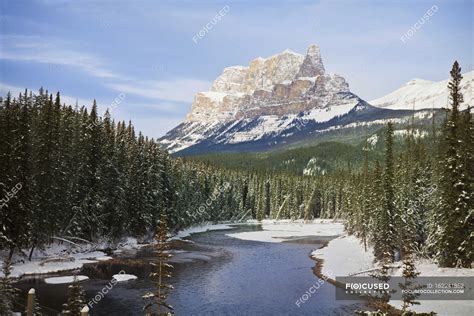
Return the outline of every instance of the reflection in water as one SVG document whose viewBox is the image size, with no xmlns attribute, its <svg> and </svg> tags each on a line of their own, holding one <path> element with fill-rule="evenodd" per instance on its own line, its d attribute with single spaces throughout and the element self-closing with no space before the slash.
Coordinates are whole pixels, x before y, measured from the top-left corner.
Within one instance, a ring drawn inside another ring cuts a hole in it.
<svg viewBox="0 0 474 316">
<path fill-rule="evenodd" d="M 322 236 L 318 240 L 306 238 L 303 242 L 265 243 L 241 240 L 227 237 L 228 230 L 207 232 L 193 235 L 190 242 L 176 241 L 172 246 L 176 251 L 173 259 L 175 268 L 174 275 L 171 282 L 175 288 L 169 297 L 169 301 L 175 308 L 177 315 L 349 315 L 357 305 L 342 305 L 340 301 L 335 301 L 335 291 L 332 285 L 325 283 L 305 303 L 296 305 L 296 301 L 318 280 L 312 272 L 315 262 L 309 258 L 311 251 L 321 246 L 325 240 Z M 152 248 L 147 247 L 134 252 L 122 253 L 119 257 L 112 260 L 84 266 L 80 273 L 89 276 L 90 280 L 81 282 L 89 301 L 108 284 L 112 276 L 122 270 L 138 276 L 137 280 L 117 284 L 91 309 L 91 315 L 143 315 L 142 309 L 143 303 L 141 296 L 153 287 L 147 277 L 150 271 L 149 262 L 153 260 L 155 255 Z M 61 310 L 61 305 L 66 301 L 67 285 L 48 285 L 41 279 L 30 278 L 19 282 L 18 286 L 25 292 L 32 287 L 36 288 L 41 305 L 46 306 L 48 314 L 55 314 Z M 262 229 L 257 225 L 238 225 L 233 232 Z"/>
</svg>

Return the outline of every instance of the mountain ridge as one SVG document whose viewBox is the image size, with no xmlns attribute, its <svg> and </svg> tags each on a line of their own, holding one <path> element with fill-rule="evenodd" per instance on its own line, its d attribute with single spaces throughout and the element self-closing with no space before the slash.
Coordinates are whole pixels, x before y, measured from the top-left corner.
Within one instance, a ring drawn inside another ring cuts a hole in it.
<svg viewBox="0 0 474 316">
<path fill-rule="evenodd" d="M 360 104 L 366 106 L 366 102 L 351 92 L 348 84 L 342 76 L 335 74 L 327 74 L 322 59 L 319 47 L 313 44 L 309 46 L 305 55 L 286 50 L 266 58 L 259 57 L 251 61 L 248 66 L 233 66 L 225 68 L 213 83 L 209 91 L 196 93 L 191 109 L 184 122 L 160 139 L 161 144 L 172 153 L 202 143 L 226 143 L 233 146 L 238 143 L 252 142 L 267 138 L 286 138 L 295 133 L 295 128 L 299 131 L 309 122 L 321 123 L 347 113 Z M 277 143 L 285 141 L 281 139 Z"/>
<path fill-rule="evenodd" d="M 399 88 L 386 95 L 368 102 L 371 104 L 378 107 L 390 109 L 416 109 L 414 110 L 433 108 L 447 108 L 449 92 L 447 87 L 449 79 L 438 81 L 432 81 L 418 78 L 410 80 Z M 471 104 L 474 97 L 474 70 L 469 72 L 464 73 L 461 83 L 461 91 L 464 96 L 464 103 L 461 104 L 461 109 L 465 109 L 469 101 Z"/>
<path fill-rule="evenodd" d="M 248 66 L 236 66 L 226 67 L 213 83 L 209 91 L 196 93 L 190 113 L 186 116 L 186 120 L 159 139 L 160 144 L 170 152 L 180 155 L 187 155 L 211 152 L 242 151 L 263 151 L 274 148 L 309 142 L 328 133 L 333 134 L 353 129 L 360 133 L 360 126 L 373 127 L 381 126 L 390 120 L 394 120 L 401 124 L 413 122 L 414 117 L 418 120 L 427 120 L 438 111 L 427 107 L 400 107 L 396 105 L 378 106 L 364 100 L 350 91 L 349 85 L 342 76 L 326 73 L 319 47 L 311 44 L 304 55 L 287 50 L 266 58 L 259 57 L 251 61 Z M 420 79 L 410 81 L 399 89 L 421 89 L 420 86 L 433 86 L 432 82 Z M 470 74 L 465 87 L 471 87 Z M 442 89 L 437 82 L 437 90 Z M 385 99 L 389 95 L 375 100 Z M 416 91 L 411 92 L 416 95 Z"/>
</svg>

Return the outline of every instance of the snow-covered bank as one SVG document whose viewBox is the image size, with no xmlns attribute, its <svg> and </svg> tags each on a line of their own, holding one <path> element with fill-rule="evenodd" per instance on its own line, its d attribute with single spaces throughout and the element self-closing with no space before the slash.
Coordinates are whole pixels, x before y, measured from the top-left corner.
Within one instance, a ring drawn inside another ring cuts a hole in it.
<svg viewBox="0 0 474 316">
<path fill-rule="evenodd" d="M 101 258 L 104 259 L 105 253 L 100 251 L 92 251 L 94 252 L 76 253 L 65 256 L 57 256 L 57 254 L 50 254 L 43 257 L 39 257 L 35 258 L 30 261 L 23 260 L 15 262 L 12 266 L 11 276 L 16 278 L 27 275 L 35 275 L 53 273 L 72 270 L 79 269 L 86 263 L 93 263 L 97 262 L 97 258 Z M 1 271 L 0 275 L 3 275 Z"/>
<path fill-rule="evenodd" d="M 363 245 L 357 237 L 344 235 L 341 237 L 331 240 L 326 247 L 315 250 L 312 254 L 314 258 L 323 260 L 322 274 L 336 276 L 349 276 L 354 274 L 361 275 L 368 275 L 368 273 L 360 273 L 368 270 L 376 268 L 373 255 L 373 249 L 369 246 L 366 252 Z M 441 315 L 471 315 L 474 308 L 474 303 L 471 301 L 445 301 L 425 300 L 420 302 L 420 305 L 416 305 L 410 308 L 417 312 L 428 312 L 433 311 Z M 445 268 L 440 268 L 434 263 L 425 259 L 416 261 L 416 268 L 420 272 L 420 276 L 474 276 L 474 269 Z M 402 276 L 402 268 L 393 270 L 392 275 L 397 276 Z M 397 308 L 401 308 L 401 301 L 393 301 L 389 303 Z"/>
<path fill-rule="evenodd" d="M 67 276 L 46 278 L 44 283 L 51 284 L 60 284 L 73 283 L 75 278 L 80 282 L 81 281 L 89 279 L 89 277 L 82 275 L 79 275 L 75 276 Z"/>
<path fill-rule="evenodd" d="M 281 220 L 277 221 L 271 220 L 264 220 L 261 222 L 263 231 L 258 231 L 235 233 L 226 234 L 228 236 L 244 240 L 248 240 L 266 242 L 280 242 L 297 238 L 321 236 L 336 236 L 343 233 L 343 224 L 340 222 L 336 222 L 333 220 L 315 220 L 308 223 L 301 221 Z M 251 221 L 252 224 L 256 224 L 259 222 Z"/>
<path fill-rule="evenodd" d="M 204 224 L 202 225 L 194 226 L 180 231 L 174 236 L 170 239 L 175 240 L 177 240 L 182 239 L 186 237 L 189 237 L 191 234 L 203 232 L 215 230 L 219 230 L 232 229 L 233 227 L 226 224 Z"/>
<path fill-rule="evenodd" d="M 124 282 L 137 279 L 137 276 L 130 274 L 114 274 L 113 277 L 117 282 Z"/>
<path fill-rule="evenodd" d="M 137 239 L 133 237 L 123 237 L 121 241 L 115 244 L 105 241 L 99 245 L 90 243 L 79 244 L 68 242 L 55 242 L 50 244 L 41 250 L 37 248 L 29 262 L 25 254 L 29 250 L 24 250 L 20 253 L 16 252 L 12 260 L 12 266 L 11 277 L 17 278 L 28 275 L 39 275 L 80 269 L 85 263 L 94 263 L 113 259 L 102 251 L 97 251 L 97 246 L 101 249 L 115 249 L 113 254 L 118 254 L 128 251 L 134 251 L 148 245 L 139 243 Z M 193 227 L 181 231 L 172 239 L 181 239 L 189 236 L 194 233 L 204 232 L 210 230 L 232 229 L 231 226 L 224 224 L 206 224 Z M 4 258 L 8 255 L 5 250 L 0 253 L 0 258 Z M 0 266 L 4 263 L 0 259 Z M 1 271 L 0 275 L 3 275 Z"/>
<path fill-rule="evenodd" d="M 372 251 L 369 247 L 366 253 L 364 247 L 356 237 L 344 235 L 338 238 L 331 240 L 327 246 L 313 251 L 312 256 L 315 258 L 324 260 L 323 266 L 321 271 L 325 276 L 331 274 L 334 276 L 346 276 L 374 268 L 374 257 Z"/>
<path fill-rule="evenodd" d="M 12 259 L 12 266 L 11 277 L 18 278 L 25 275 L 38 275 L 80 269 L 85 263 L 94 263 L 99 260 L 104 261 L 112 258 L 106 256 L 105 252 L 94 250 L 95 245 L 89 244 L 74 244 L 55 242 L 41 250 L 37 249 L 34 253 L 30 262 L 24 254 L 28 251 L 23 251 L 22 254 L 17 252 Z M 2 260 L 7 256 L 5 252 L 0 255 L 0 264 L 4 264 Z M 3 275 L 1 271 L 0 275 Z"/>
</svg>

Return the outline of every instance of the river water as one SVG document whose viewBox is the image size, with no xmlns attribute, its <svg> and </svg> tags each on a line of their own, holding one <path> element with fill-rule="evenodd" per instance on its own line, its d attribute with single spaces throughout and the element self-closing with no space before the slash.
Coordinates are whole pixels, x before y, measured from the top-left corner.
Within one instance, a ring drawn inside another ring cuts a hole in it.
<svg viewBox="0 0 474 316">
<path fill-rule="evenodd" d="M 175 241 L 172 248 L 175 249 L 173 278 L 169 281 L 175 288 L 169 296 L 169 303 L 174 306 L 176 315 L 354 315 L 353 310 L 361 307 L 360 303 L 336 301 L 334 286 L 319 279 L 312 273 L 316 262 L 309 257 L 313 250 L 323 246 L 330 238 L 322 237 L 278 243 L 270 243 L 240 240 L 225 235 L 230 232 L 261 230 L 259 225 L 235 225 L 232 230 L 210 231 L 191 235 L 188 241 Z M 138 279 L 117 284 L 92 307 L 90 315 L 144 315 L 142 309 L 144 302 L 141 296 L 148 291 L 153 291 L 153 285 L 147 278 L 150 271 L 150 262 L 154 260 L 155 254 L 151 248 L 147 247 L 137 251 L 125 252 L 112 260 L 86 265 L 81 269 L 80 274 L 89 276 L 89 280 L 80 282 L 90 302 L 103 288 L 110 284 L 111 276 L 122 270 L 129 274 L 137 275 Z M 34 287 L 43 310 L 49 315 L 57 315 L 67 298 L 67 284 L 54 285 L 46 284 L 42 278 L 26 278 L 16 284 L 25 293 L 29 288 Z M 315 284 L 319 284 L 318 289 L 310 296 L 304 296 L 300 303 L 295 303 Z M 70 275 L 70 272 L 55 275 Z"/>
</svg>

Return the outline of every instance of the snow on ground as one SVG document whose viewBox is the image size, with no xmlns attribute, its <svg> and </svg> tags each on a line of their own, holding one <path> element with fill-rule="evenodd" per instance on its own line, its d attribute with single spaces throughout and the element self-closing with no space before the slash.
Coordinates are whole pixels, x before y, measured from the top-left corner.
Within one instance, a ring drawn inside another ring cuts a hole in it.
<svg viewBox="0 0 474 316">
<path fill-rule="evenodd" d="M 133 237 L 126 237 L 121 240 L 121 241 L 117 246 L 117 250 L 114 251 L 114 253 L 120 253 L 124 251 L 122 250 L 136 250 L 148 245 L 149 244 L 143 244 L 139 243 L 137 239 Z"/>
<path fill-rule="evenodd" d="M 227 236 L 244 240 L 249 240 L 265 242 L 281 242 L 289 239 L 319 236 L 335 236 L 343 233 L 343 224 L 332 220 L 315 220 L 309 223 L 304 223 L 304 221 L 298 221 L 282 220 L 278 221 L 270 220 L 263 220 L 262 225 L 263 231 L 258 231 L 235 233 L 227 234 Z M 259 223 L 255 221 L 251 221 L 248 223 Z"/>
<path fill-rule="evenodd" d="M 31 275 L 53 273 L 70 270 L 80 269 L 85 263 L 94 263 L 98 257 L 104 257 L 105 253 L 98 251 L 91 252 L 70 254 L 69 256 L 58 257 L 60 256 L 49 255 L 42 258 L 31 259 L 32 261 L 22 261 L 13 263 L 11 277 L 20 277 L 24 275 Z"/>
<path fill-rule="evenodd" d="M 322 271 L 323 274 L 332 278 L 336 276 L 346 276 L 375 268 L 372 246 L 368 248 L 366 252 L 363 245 L 357 237 L 344 235 L 341 237 L 331 240 L 326 247 L 315 250 L 312 254 L 313 258 L 324 259 Z M 416 305 L 410 308 L 417 312 L 426 312 L 433 311 L 441 315 L 471 315 L 474 308 L 474 303 L 471 301 L 447 301 L 423 300 L 420 305 Z M 416 260 L 416 268 L 420 272 L 420 276 L 474 276 L 474 269 L 440 268 L 432 261 L 425 259 Z M 393 271 L 391 275 L 398 276 L 402 276 L 402 269 L 400 268 Z M 401 308 L 402 301 L 393 301 L 390 302 L 394 307 Z M 359 275 L 367 275 L 367 273 L 356 274 Z"/>
<path fill-rule="evenodd" d="M 413 306 L 411 309 L 420 313 L 434 311 L 440 316 L 447 315 L 472 315 L 474 310 L 474 301 L 463 301 L 459 300 L 455 301 L 449 301 L 433 300 L 431 301 L 421 301 L 420 305 Z M 421 276 L 432 276 L 465 277 L 474 277 L 474 269 L 448 268 L 441 268 L 432 262 L 426 259 L 417 261 L 416 266 Z M 401 308 L 402 304 L 402 301 L 395 301 L 395 300 L 390 303 L 397 308 Z M 399 269 L 393 273 L 394 275 L 401 276 L 403 269 Z"/>
<path fill-rule="evenodd" d="M 118 282 L 123 282 L 131 280 L 133 280 L 137 279 L 137 276 L 130 274 L 115 274 L 114 276 L 113 274 L 113 279 L 114 279 Z"/>
<path fill-rule="evenodd" d="M 437 316 L 466 316 L 473 315 L 474 307 L 474 302 L 470 301 L 452 300 L 448 301 L 436 300 L 438 301 L 433 300 L 429 301 L 419 301 L 421 305 L 416 305 L 409 308 L 418 313 L 435 311 Z M 398 309 L 402 309 L 402 301 L 391 300 L 390 304 Z"/>
<path fill-rule="evenodd" d="M 57 277 L 45 278 L 45 282 L 48 284 L 60 284 L 73 283 L 75 277 L 77 277 L 77 280 L 80 281 L 86 280 L 90 278 L 89 277 L 82 275 L 79 275 L 75 276 L 67 276 Z"/>
<path fill-rule="evenodd" d="M 112 259 L 112 257 L 107 255 L 101 251 L 94 251 L 94 247 L 98 245 L 90 244 L 72 244 L 65 242 L 54 242 L 49 245 L 43 250 L 36 250 L 33 255 L 31 261 L 28 261 L 25 255 L 20 255 L 17 251 L 13 259 L 11 277 L 17 278 L 27 275 L 36 275 L 61 272 L 64 271 L 80 269 L 85 263 L 93 263 Z M 189 236 L 193 233 L 203 232 L 208 230 L 229 229 L 233 227 L 219 223 L 218 225 L 205 225 L 193 227 L 179 232 L 173 239 L 180 239 Z M 120 253 L 124 251 L 139 249 L 145 245 L 138 242 L 136 238 L 130 237 L 126 237 L 118 244 L 115 253 Z M 0 258 L 5 258 L 7 254 L 2 252 Z M 4 263 L 0 259 L 0 266 Z M 111 245 L 103 244 L 103 247 Z M 29 250 L 23 250 L 26 254 Z M 0 276 L 4 275 L 0 270 Z"/>
<path fill-rule="evenodd" d="M 374 258 L 371 248 L 366 252 L 363 246 L 356 237 L 344 235 L 338 238 L 331 240 L 327 246 L 313 251 L 312 257 L 324 260 L 322 271 L 323 274 L 327 276 L 332 275 L 332 279 L 335 276 L 344 276 L 374 268 L 373 262 Z"/>
<path fill-rule="evenodd" d="M 217 230 L 232 229 L 233 227 L 226 224 L 204 224 L 206 225 L 195 226 L 179 231 L 176 235 L 171 238 L 172 240 L 181 239 L 188 237 L 192 234 L 197 233 L 215 230 Z"/>
<path fill-rule="evenodd" d="M 11 276 L 17 278 L 25 275 L 29 275 L 53 273 L 70 270 L 80 269 L 86 263 L 92 263 L 97 262 L 97 258 L 106 259 L 105 253 L 101 251 L 94 251 L 94 245 L 88 244 L 75 245 L 63 242 L 55 242 L 40 250 L 36 250 L 33 254 L 31 262 L 23 254 L 29 251 L 24 249 L 20 255 L 17 251 L 12 260 L 12 269 Z M 0 258 L 4 258 L 8 255 L 5 253 L 1 253 Z M 0 264 L 4 264 L 1 259 Z"/>
</svg>

